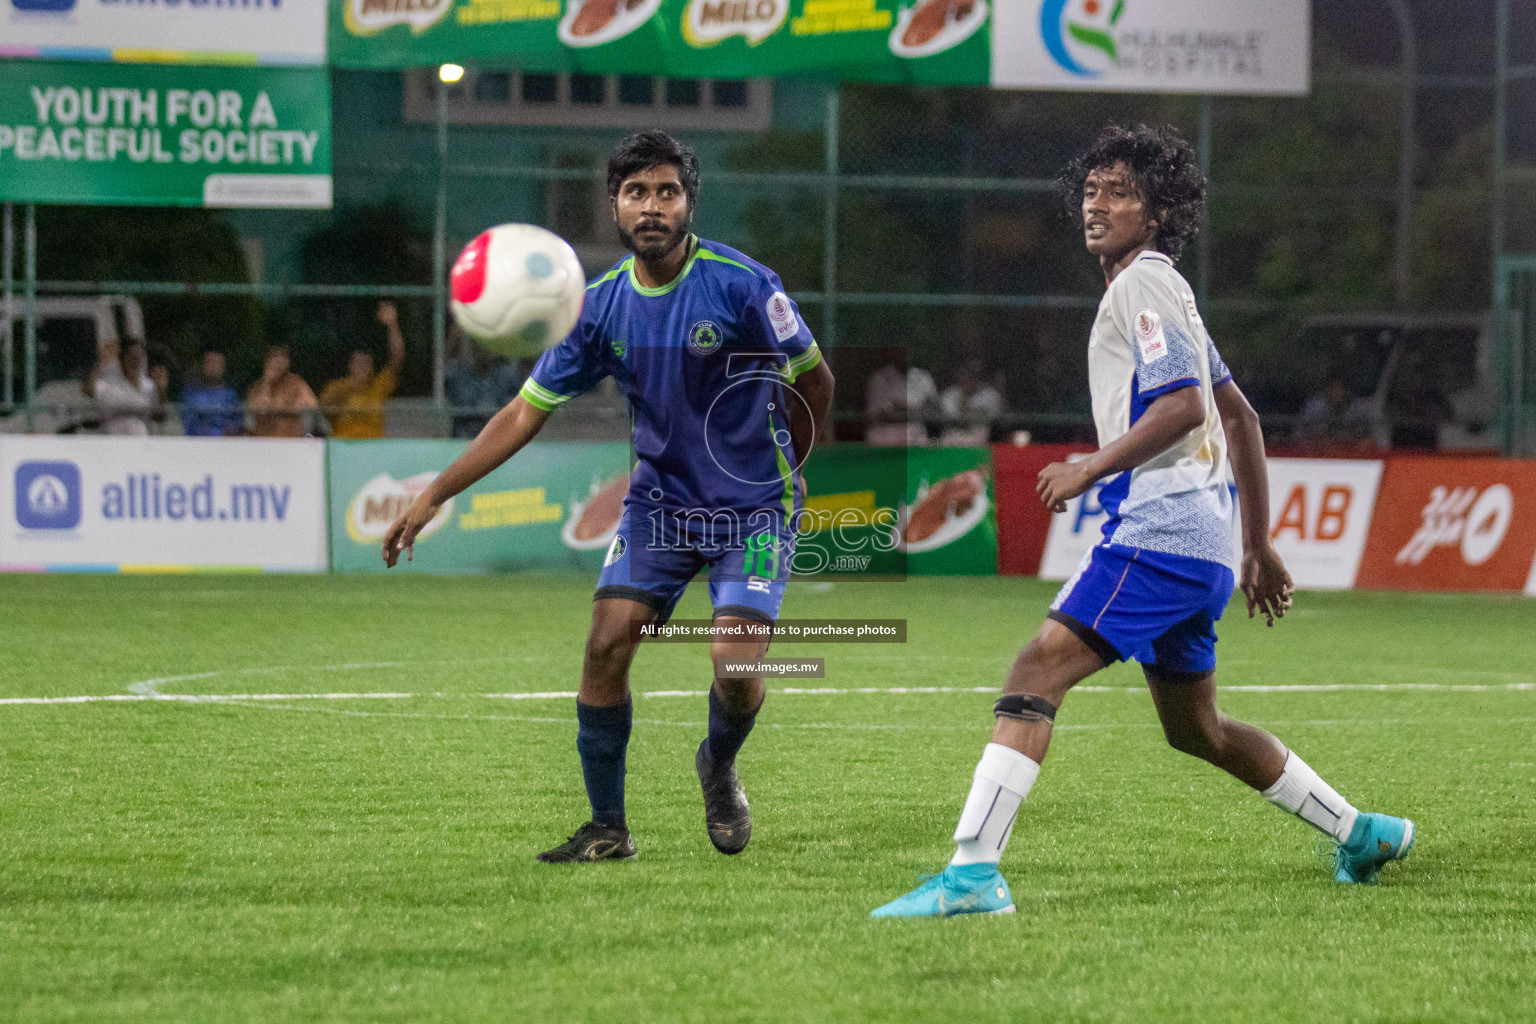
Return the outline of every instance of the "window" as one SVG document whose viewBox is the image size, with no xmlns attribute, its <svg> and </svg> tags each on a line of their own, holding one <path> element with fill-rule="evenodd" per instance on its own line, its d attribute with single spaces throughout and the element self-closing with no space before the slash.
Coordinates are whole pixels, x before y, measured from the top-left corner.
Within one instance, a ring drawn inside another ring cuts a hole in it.
<svg viewBox="0 0 1536 1024">
<path fill-rule="evenodd" d="M 560 74 L 511 71 L 471 71 L 462 82 L 447 88 L 447 116 L 451 125 L 530 126 L 631 129 L 656 127 L 664 130 L 763 131 L 769 127 L 772 113 L 772 84 L 765 79 L 731 82 L 632 75 Z M 404 72 L 404 120 L 409 123 L 434 123 L 438 83 L 434 70 L 422 69 Z"/>
<path fill-rule="evenodd" d="M 618 79 L 618 97 L 621 104 L 629 106 L 651 106 L 654 101 L 654 84 L 651 76 L 629 75 L 621 75 Z"/>
<path fill-rule="evenodd" d="M 555 104 L 558 100 L 558 76 L 551 74 L 523 74 L 522 79 L 521 97 L 524 103 L 533 104 Z"/>
<path fill-rule="evenodd" d="M 606 78 L 600 75 L 586 74 L 572 74 L 570 78 L 570 97 L 572 103 L 584 105 L 602 105 L 606 96 Z"/>
<path fill-rule="evenodd" d="M 696 107 L 700 105 L 701 92 L 699 80 L 690 79 L 667 79 L 665 86 L 666 106 L 671 107 Z"/>
<path fill-rule="evenodd" d="M 717 81 L 713 83 L 713 102 L 716 107 L 734 108 L 745 107 L 748 103 L 748 96 L 747 81 Z"/>
<path fill-rule="evenodd" d="M 472 87 L 474 100 L 478 103 L 495 103 L 504 104 L 510 101 L 511 77 L 508 73 L 488 73 L 475 76 Z"/>
</svg>

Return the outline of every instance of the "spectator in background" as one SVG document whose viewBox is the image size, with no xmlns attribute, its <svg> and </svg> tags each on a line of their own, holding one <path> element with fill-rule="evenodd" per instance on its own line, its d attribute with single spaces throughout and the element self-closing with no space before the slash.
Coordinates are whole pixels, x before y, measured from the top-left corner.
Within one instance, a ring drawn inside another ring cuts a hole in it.
<svg viewBox="0 0 1536 1024">
<path fill-rule="evenodd" d="M 291 369 L 289 352 L 286 346 L 271 346 L 266 356 L 262 376 L 247 392 L 247 409 L 252 417 L 252 433 L 259 437 L 302 437 L 313 432 L 318 406 L 317 399 L 309 385 Z"/>
<path fill-rule="evenodd" d="M 169 381 L 168 371 L 161 365 L 148 369 L 146 350 L 143 341 L 131 340 L 125 347 L 113 339 L 99 346 L 97 363 L 81 386 L 85 394 L 96 401 L 102 417 L 101 432 L 111 435 L 148 436 L 150 420 L 163 418 L 165 396 Z"/>
<path fill-rule="evenodd" d="M 454 332 L 456 342 L 454 353 L 445 366 L 445 389 L 448 402 L 454 409 L 451 432 L 453 438 L 474 438 L 494 414 L 514 398 L 522 386 L 524 375 L 507 360 L 488 352 L 455 325 Z"/>
<path fill-rule="evenodd" d="M 961 365 L 956 381 L 939 396 L 939 408 L 946 425 L 939 443 L 944 446 L 974 446 L 985 445 L 990 441 L 991 427 L 1002 412 L 1002 398 L 1000 386 L 981 380 L 982 362 L 978 359 L 968 359 Z"/>
<path fill-rule="evenodd" d="M 398 313 L 394 302 L 379 303 L 376 316 L 388 334 L 389 361 L 385 368 L 375 373 L 373 355 L 358 348 L 350 354 L 347 376 L 330 381 L 321 392 L 320 405 L 331 422 L 333 436 L 348 439 L 375 439 L 384 437 L 384 404 L 398 387 L 398 376 L 405 359 L 404 341 L 398 323 Z"/>
<path fill-rule="evenodd" d="M 1369 441 L 1372 436 L 1372 409 L 1370 399 L 1353 397 L 1347 383 L 1335 377 L 1327 385 L 1324 391 L 1309 398 L 1299 415 L 1294 440 L 1297 444 L 1318 446 Z"/>
<path fill-rule="evenodd" d="M 203 352 L 198 374 L 188 380 L 182 392 L 181 415 L 184 432 L 189 436 L 219 437 L 234 436 L 244 433 L 244 419 L 238 394 L 225 380 L 226 360 L 224 353 L 214 349 Z"/>
<path fill-rule="evenodd" d="M 867 443 L 876 446 L 927 446 L 929 442 L 925 420 L 936 412 L 937 390 L 931 374 L 916 366 L 904 371 L 893 362 L 876 371 L 866 384 L 865 409 Z"/>
</svg>

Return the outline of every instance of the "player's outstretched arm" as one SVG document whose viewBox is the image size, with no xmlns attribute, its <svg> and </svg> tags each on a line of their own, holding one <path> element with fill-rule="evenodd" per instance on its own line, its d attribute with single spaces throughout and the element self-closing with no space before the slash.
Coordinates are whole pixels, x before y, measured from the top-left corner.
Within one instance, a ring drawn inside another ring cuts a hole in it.
<svg viewBox="0 0 1536 1024">
<path fill-rule="evenodd" d="M 1037 482 L 1037 493 L 1044 504 L 1055 512 L 1065 512 L 1068 501 L 1084 493 L 1098 480 L 1138 467 L 1165 450 L 1204 422 L 1205 415 L 1198 387 L 1183 387 L 1155 398 L 1140 419 L 1124 434 L 1092 455 L 1077 462 L 1052 463 L 1040 471 Z"/>
<path fill-rule="evenodd" d="M 495 415 L 459 457 L 431 483 L 406 511 L 397 518 L 386 533 L 383 543 L 383 557 L 387 567 L 394 567 L 402 551 L 412 560 L 414 538 L 436 514 L 442 503 L 461 492 L 505 462 L 530 441 L 548 420 L 550 412 L 536 408 L 519 396 Z"/>
<path fill-rule="evenodd" d="M 1269 627 L 1291 606 L 1294 584 L 1272 544 L 1269 533 L 1269 498 L 1263 434 L 1258 415 L 1236 384 L 1230 380 L 1214 390 L 1214 398 L 1223 423 L 1230 463 L 1237 488 L 1242 522 L 1243 553 L 1240 585 L 1245 597 L 1250 619 L 1258 612 Z"/>
</svg>

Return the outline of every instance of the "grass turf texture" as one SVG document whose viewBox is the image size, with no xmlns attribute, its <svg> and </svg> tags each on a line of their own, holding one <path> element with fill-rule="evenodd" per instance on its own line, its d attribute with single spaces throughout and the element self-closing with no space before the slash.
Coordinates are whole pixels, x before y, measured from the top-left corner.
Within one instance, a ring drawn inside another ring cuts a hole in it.
<svg viewBox="0 0 1536 1024">
<path fill-rule="evenodd" d="M 160 685 L 165 693 L 409 692 L 412 698 L 217 704 L 111 703 L 0 706 L 0 1019 L 23 1021 L 578 1021 L 582 1020 L 1511 1021 L 1536 1016 L 1536 691 L 1506 688 L 1536 680 L 1536 602 L 1497 598 L 1308 594 L 1274 631 L 1230 614 L 1220 647 L 1223 684 L 1490 684 L 1494 689 L 1223 693 L 1225 710 L 1273 729 L 1360 807 L 1412 815 L 1422 831 L 1412 859 L 1385 870 L 1380 887 L 1338 887 L 1314 852 L 1317 835 L 1225 776 L 1164 746 L 1138 671 L 1119 665 L 1067 700 L 1047 767 L 1023 811 L 1003 865 L 1020 913 L 939 921 L 871 921 L 866 914 L 946 862 L 953 825 L 990 723 L 990 693 L 772 695 L 741 761 L 755 816 L 753 845 L 733 859 L 709 848 L 691 759 L 706 717 L 703 697 L 638 697 L 629 775 L 630 817 L 642 858 L 633 863 L 546 867 L 531 859 L 585 819 L 570 699 L 506 701 L 483 694 L 575 689 L 591 581 L 565 578 L 198 578 L 14 577 L 0 579 L 4 697 L 124 693 L 135 680 L 212 673 Z M 776 653 L 826 656 L 829 687 L 996 686 L 1054 589 L 1037 581 L 987 578 L 791 589 L 787 615 L 909 618 L 908 645 L 782 646 Z M 705 688 L 706 651 L 697 645 L 645 647 L 632 674 L 637 691 Z M 699 586 L 677 614 L 707 615 Z"/>
</svg>

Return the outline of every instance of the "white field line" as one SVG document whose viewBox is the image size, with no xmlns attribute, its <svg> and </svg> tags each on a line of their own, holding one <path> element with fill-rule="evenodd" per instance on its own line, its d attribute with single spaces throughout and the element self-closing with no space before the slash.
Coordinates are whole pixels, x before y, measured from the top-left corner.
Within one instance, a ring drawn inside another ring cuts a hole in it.
<svg viewBox="0 0 1536 1024">
<path fill-rule="evenodd" d="M 242 694 L 213 695 L 148 693 L 68 696 L 58 697 L 22 697 L 0 698 L 0 705 L 31 705 L 146 702 L 194 703 L 226 703 L 291 700 L 346 700 L 369 699 L 399 699 L 419 696 L 411 693 L 355 692 L 350 693 Z"/>
<path fill-rule="evenodd" d="M 198 704 L 301 700 L 343 700 L 398 699 L 447 696 L 439 693 L 385 692 L 352 692 L 245 694 L 164 694 L 152 691 L 119 694 L 0 698 L 0 705 L 40 705 L 149 702 Z M 1430 691 L 1451 692 L 1536 691 L 1536 682 L 1489 684 L 1439 684 L 1435 683 L 1240 685 L 1218 687 L 1221 691 L 1245 693 Z M 787 687 L 769 690 L 773 694 L 790 696 L 881 695 L 976 693 L 995 693 L 996 687 L 965 687 L 809 688 Z M 576 691 L 540 691 L 520 693 L 465 694 L 461 696 L 506 700 L 566 700 L 576 698 Z M 707 696 L 707 690 L 636 691 L 641 698 L 695 698 Z M 1077 686 L 1073 692 L 1146 694 L 1144 687 Z M 147 684 L 209 677 L 211 673 L 142 681 Z M 379 667 L 374 665 L 325 666 L 334 670 Z"/>
<path fill-rule="evenodd" d="M 323 707 L 265 703 L 251 706 L 269 710 L 280 710 L 357 717 L 451 721 L 500 722 L 553 724 L 570 727 L 574 719 L 566 717 L 478 714 L 439 714 L 416 712 L 382 712 Z M 767 722 L 759 724 L 758 729 L 812 731 L 879 732 L 921 731 L 925 733 L 944 732 L 978 735 L 978 725 L 974 723 L 920 723 L 874 724 L 836 722 L 781 723 Z M 1254 720 L 1252 724 L 1274 728 L 1313 727 L 1335 727 L 1365 724 L 1376 725 L 1414 725 L 1423 723 L 1425 719 L 1379 718 L 1362 719 Z M 1082 732 L 1127 729 L 1161 729 L 1160 722 L 1153 721 L 1067 724 L 1054 725 L 1053 732 Z M 633 724 L 651 727 L 675 727 L 691 729 L 707 729 L 708 722 L 636 718 Z M 1501 719 L 1500 724 L 1509 725 L 1536 722 L 1536 717 L 1525 716 Z"/>
</svg>

